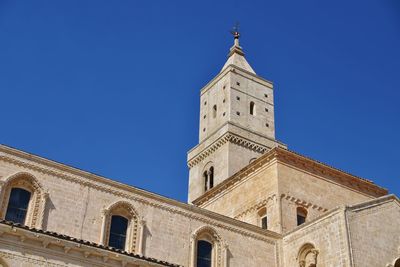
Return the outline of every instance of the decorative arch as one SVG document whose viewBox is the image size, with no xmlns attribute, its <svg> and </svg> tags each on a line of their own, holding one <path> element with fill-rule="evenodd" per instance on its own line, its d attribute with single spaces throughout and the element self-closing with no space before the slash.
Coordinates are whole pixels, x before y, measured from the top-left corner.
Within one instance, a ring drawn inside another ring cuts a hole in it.
<svg viewBox="0 0 400 267">
<path fill-rule="evenodd" d="M 214 187 L 214 183 L 215 171 L 214 166 L 212 161 L 209 161 L 208 163 L 204 165 L 202 172 L 201 172 L 204 190 L 205 193 L 207 191 Z"/>
<path fill-rule="evenodd" d="M 10 193 L 13 188 L 20 188 L 25 190 L 31 193 L 31 197 L 29 203 L 27 212 L 27 216 L 25 220 L 25 225 L 38 229 L 42 229 L 43 225 L 44 213 L 48 196 L 43 187 L 36 177 L 30 173 L 26 172 L 18 172 L 5 178 L 2 182 L 0 196 L 1 201 L 0 216 L 1 220 L 5 218 L 6 213 L 9 201 Z"/>
<path fill-rule="evenodd" d="M 112 216 L 115 215 L 122 216 L 128 220 L 127 235 L 125 246 L 125 251 L 132 253 L 137 253 L 142 255 L 142 243 L 144 230 L 144 226 L 145 222 L 139 216 L 136 210 L 130 202 L 124 201 L 119 201 L 112 204 L 107 208 L 103 210 L 103 222 L 100 243 L 105 246 L 108 246 L 109 242 L 111 223 Z"/>
<path fill-rule="evenodd" d="M 297 266 L 302 267 L 317 267 L 317 257 L 319 253 L 319 252 L 312 243 L 305 243 L 300 249 L 298 253 L 297 260 L 299 265 Z"/>
<path fill-rule="evenodd" d="M 255 161 L 257 158 L 252 158 L 249 160 L 249 164 Z"/>
<path fill-rule="evenodd" d="M 224 242 L 221 237 L 213 227 L 209 226 L 203 226 L 194 231 L 191 237 L 191 263 L 190 267 L 198 267 L 196 262 L 197 258 L 197 241 L 206 241 L 212 244 L 212 267 L 220 267 L 227 266 L 227 256 L 228 246 Z"/>
</svg>

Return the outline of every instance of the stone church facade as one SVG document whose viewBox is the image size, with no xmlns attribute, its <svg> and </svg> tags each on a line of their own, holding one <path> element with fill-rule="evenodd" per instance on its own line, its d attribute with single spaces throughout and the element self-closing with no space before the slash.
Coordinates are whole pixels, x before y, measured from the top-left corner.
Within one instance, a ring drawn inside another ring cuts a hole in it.
<svg viewBox="0 0 400 267">
<path fill-rule="evenodd" d="M 200 91 L 200 109 L 199 144 L 188 152 L 189 179 L 188 204 L 171 199 L 6 146 L 0 145 L 0 266 L 58 266 L 119 266 L 123 267 L 166 266 L 207 267 L 334 267 L 343 266 L 400 267 L 400 200 L 372 182 L 337 169 L 291 151 L 275 138 L 273 83 L 258 76 L 246 60 L 236 31 L 234 44 L 220 73 Z"/>
</svg>

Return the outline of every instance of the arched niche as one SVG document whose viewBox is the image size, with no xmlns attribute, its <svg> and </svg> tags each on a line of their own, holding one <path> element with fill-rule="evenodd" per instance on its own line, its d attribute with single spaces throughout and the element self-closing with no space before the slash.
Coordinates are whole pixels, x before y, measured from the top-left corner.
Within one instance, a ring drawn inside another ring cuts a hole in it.
<svg viewBox="0 0 400 267">
<path fill-rule="evenodd" d="M 310 243 L 305 243 L 299 250 L 297 258 L 298 264 L 299 267 L 317 267 L 317 258 L 319 253 L 318 250 L 316 250 L 314 245 Z"/>
</svg>

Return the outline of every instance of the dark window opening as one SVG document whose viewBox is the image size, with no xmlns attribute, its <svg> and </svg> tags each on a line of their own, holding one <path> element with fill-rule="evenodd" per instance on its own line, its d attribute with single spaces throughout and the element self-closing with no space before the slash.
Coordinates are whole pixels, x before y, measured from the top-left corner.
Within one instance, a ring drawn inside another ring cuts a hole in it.
<svg viewBox="0 0 400 267">
<path fill-rule="evenodd" d="M 197 266 L 195 267 L 211 267 L 212 261 L 212 244 L 206 241 L 200 240 L 197 243 Z"/>
<path fill-rule="evenodd" d="M 210 168 L 209 179 L 209 189 L 213 188 L 214 184 L 214 168 L 212 167 Z"/>
<path fill-rule="evenodd" d="M 217 107 L 215 104 L 213 107 L 213 111 L 212 115 L 213 113 L 213 118 L 216 118 L 217 112 Z"/>
<path fill-rule="evenodd" d="M 297 209 L 297 225 L 300 225 L 306 222 L 307 212 L 307 210 L 305 208 L 299 207 Z"/>
<path fill-rule="evenodd" d="M 204 191 L 206 192 L 208 189 L 208 174 L 206 170 L 203 174 L 204 182 Z"/>
<path fill-rule="evenodd" d="M 297 225 L 301 225 L 301 224 L 305 223 L 305 219 L 307 219 L 305 217 L 301 215 L 297 215 Z"/>
<path fill-rule="evenodd" d="M 261 221 L 261 225 L 262 229 L 268 229 L 268 223 L 267 216 L 266 216 L 262 218 Z"/>
<path fill-rule="evenodd" d="M 125 249 L 126 237 L 127 229 L 128 225 L 128 221 L 125 217 L 114 215 L 111 218 L 110 236 L 109 239 L 109 246 L 114 248 L 123 250 Z"/>
<path fill-rule="evenodd" d="M 255 115 L 255 103 L 254 102 L 250 102 L 250 115 Z"/>
<path fill-rule="evenodd" d="M 31 195 L 31 193 L 30 192 L 20 188 L 12 188 L 9 199 L 9 201 L 6 213 L 5 220 L 7 221 L 11 221 L 15 223 L 17 223 L 24 224 Z"/>
</svg>

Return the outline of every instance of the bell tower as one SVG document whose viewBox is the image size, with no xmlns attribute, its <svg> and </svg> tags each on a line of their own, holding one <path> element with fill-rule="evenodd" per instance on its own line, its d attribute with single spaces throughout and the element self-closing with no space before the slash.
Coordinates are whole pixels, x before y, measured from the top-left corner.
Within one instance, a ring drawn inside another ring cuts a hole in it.
<svg viewBox="0 0 400 267">
<path fill-rule="evenodd" d="M 218 184 L 226 179 L 275 146 L 286 147 L 275 139 L 274 105 L 273 96 L 273 84 L 257 75 L 245 58 L 243 50 L 239 43 L 240 34 L 236 28 L 232 33 L 234 37 L 234 43 L 231 48 L 226 62 L 217 76 L 201 89 L 200 100 L 199 144 L 188 152 L 189 184 L 188 202 L 190 203 Z"/>
</svg>

